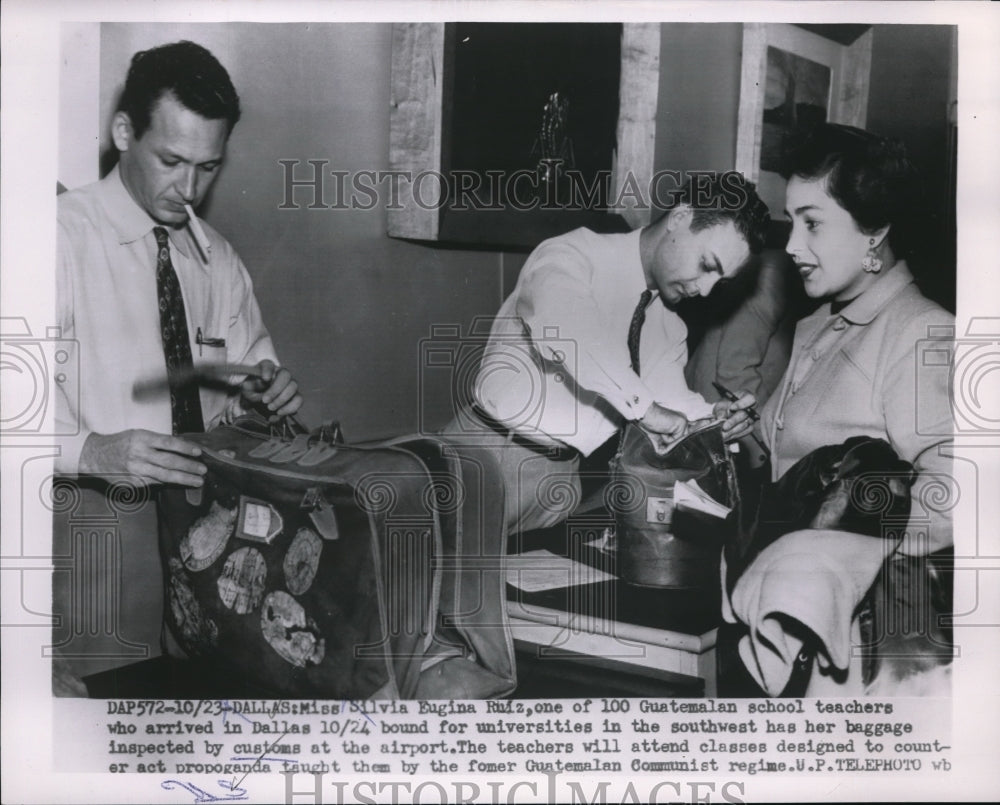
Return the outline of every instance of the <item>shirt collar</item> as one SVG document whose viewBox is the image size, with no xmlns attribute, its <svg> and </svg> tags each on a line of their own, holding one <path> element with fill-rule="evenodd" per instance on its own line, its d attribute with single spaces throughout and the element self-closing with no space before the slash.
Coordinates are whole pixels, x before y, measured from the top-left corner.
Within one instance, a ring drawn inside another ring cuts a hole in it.
<svg viewBox="0 0 1000 805">
<path fill-rule="evenodd" d="M 101 182 L 102 196 L 102 203 L 120 244 L 128 244 L 144 238 L 157 224 L 134 200 L 126 188 L 121 178 L 119 165 L 117 163 L 112 170 Z M 191 245 L 190 236 L 185 228 L 164 227 L 173 246 L 186 258 L 190 259 Z M 201 260 L 193 261 L 204 268 Z"/>
<path fill-rule="evenodd" d="M 855 324 L 864 325 L 871 323 L 881 310 L 908 285 L 915 281 L 905 261 L 900 260 L 850 304 L 839 313 L 840 317 Z"/>
</svg>

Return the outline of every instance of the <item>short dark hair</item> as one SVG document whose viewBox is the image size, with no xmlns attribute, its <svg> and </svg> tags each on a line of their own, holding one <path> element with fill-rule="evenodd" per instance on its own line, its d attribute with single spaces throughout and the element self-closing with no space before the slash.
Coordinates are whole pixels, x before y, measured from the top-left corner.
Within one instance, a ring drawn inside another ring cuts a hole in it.
<svg viewBox="0 0 1000 805">
<path fill-rule="evenodd" d="M 182 41 L 138 52 L 133 56 L 117 111 L 126 113 L 129 117 L 135 137 L 140 138 L 149 127 L 153 108 L 164 94 L 170 93 L 185 107 L 209 120 L 226 119 L 229 134 L 241 116 L 239 97 L 226 70 L 209 50 L 193 42 Z"/>
<path fill-rule="evenodd" d="M 922 194 L 922 187 L 916 170 L 900 140 L 879 136 L 860 128 L 830 123 L 819 125 L 792 136 L 786 145 L 782 175 L 787 179 L 794 176 L 805 180 L 826 179 L 828 192 L 852 217 L 862 232 L 873 232 L 888 225 L 890 245 L 896 255 L 905 256 L 913 239 L 916 214 Z"/>
<path fill-rule="evenodd" d="M 752 254 L 759 254 L 764 247 L 770 220 L 768 208 L 758 195 L 754 184 L 736 170 L 720 173 L 701 173 L 692 175 L 681 189 L 676 199 L 676 205 L 686 205 L 692 208 L 691 230 L 696 232 L 714 226 L 731 222 L 746 241 Z"/>
</svg>

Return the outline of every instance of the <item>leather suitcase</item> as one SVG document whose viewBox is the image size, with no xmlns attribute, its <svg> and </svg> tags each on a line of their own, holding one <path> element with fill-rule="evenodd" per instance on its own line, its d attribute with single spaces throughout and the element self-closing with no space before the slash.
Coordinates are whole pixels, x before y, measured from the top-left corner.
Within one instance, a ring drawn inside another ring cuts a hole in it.
<svg viewBox="0 0 1000 805">
<path fill-rule="evenodd" d="M 674 483 L 694 479 L 711 498 L 731 508 L 739 507 L 739 493 L 733 461 L 723 442 L 720 423 L 698 430 L 683 439 L 665 455 L 657 455 L 644 431 L 634 422 L 624 427 L 618 450 L 610 464 L 611 476 L 609 494 L 614 512 L 620 574 L 627 583 L 641 586 L 678 589 L 715 589 L 718 584 L 721 550 L 728 528 L 725 521 L 674 505 Z"/>
<path fill-rule="evenodd" d="M 185 655 L 206 661 L 214 670 L 278 698 L 484 698 L 509 692 L 515 685 L 515 666 L 502 586 L 503 510 L 484 490 L 491 490 L 493 467 L 466 460 L 444 442 L 421 437 L 363 446 L 341 445 L 328 428 L 309 434 L 248 417 L 213 431 L 184 437 L 200 445 L 208 470 L 202 490 L 164 488 L 159 499 L 160 549 L 166 593 L 165 626 Z M 482 572 L 483 558 L 497 567 L 496 573 Z"/>
</svg>

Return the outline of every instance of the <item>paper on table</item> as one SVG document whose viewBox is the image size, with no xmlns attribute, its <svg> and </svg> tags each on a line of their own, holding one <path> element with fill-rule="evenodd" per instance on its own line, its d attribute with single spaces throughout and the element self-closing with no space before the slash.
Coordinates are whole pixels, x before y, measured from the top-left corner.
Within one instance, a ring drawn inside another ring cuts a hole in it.
<svg viewBox="0 0 1000 805">
<path fill-rule="evenodd" d="M 724 506 L 705 493 L 693 478 L 686 481 L 676 481 L 674 487 L 674 506 L 682 505 L 687 508 L 697 510 L 716 517 L 724 518 L 731 512 L 731 508 Z"/>
<path fill-rule="evenodd" d="M 574 586 L 578 586 L 616 579 L 613 575 L 590 566 L 565 557 L 558 556 L 547 550 L 535 550 L 506 557 L 506 578 L 508 583 L 526 592 L 537 592 Z"/>
</svg>

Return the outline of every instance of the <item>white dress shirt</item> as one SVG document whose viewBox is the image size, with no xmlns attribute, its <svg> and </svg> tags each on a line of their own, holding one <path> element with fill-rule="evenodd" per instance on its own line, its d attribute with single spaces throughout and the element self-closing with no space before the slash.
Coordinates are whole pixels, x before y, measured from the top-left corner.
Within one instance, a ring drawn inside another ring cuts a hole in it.
<svg viewBox="0 0 1000 805">
<path fill-rule="evenodd" d="M 154 220 L 129 196 L 116 167 L 102 180 L 58 197 L 57 308 L 61 337 L 72 341 L 66 380 L 57 385 L 56 416 L 60 433 L 69 434 L 60 440 L 61 452 L 55 463 L 57 472 L 76 475 L 83 443 L 91 433 L 109 434 L 136 427 L 162 433 L 171 433 L 171 414 L 158 306 Z M 210 226 L 202 222 L 211 245 L 209 263 L 204 262 L 188 228 L 168 228 L 171 258 L 183 294 L 194 364 L 277 362 L 271 339 L 264 326 L 247 271 L 231 245 Z M 239 405 L 233 388 L 201 386 L 200 395 L 205 426 L 210 429 Z M 218 346 L 195 343 L 200 329 L 204 340 L 218 339 Z M 152 392 L 136 394 L 136 383 Z"/>
<path fill-rule="evenodd" d="M 640 229 L 626 234 L 600 234 L 581 228 L 542 243 L 527 259 L 514 292 L 503 304 L 492 327 L 473 393 L 483 411 L 526 437 L 542 443 L 565 443 L 587 455 L 616 433 L 622 419 L 639 420 L 654 401 L 693 420 L 712 416 L 712 405 L 687 387 L 683 372 L 687 357 L 687 329 L 680 317 L 666 307 L 656 295 L 648 306 L 640 341 L 641 378 L 632 371 L 627 343 L 629 326 L 646 283 L 639 251 Z"/>
</svg>

